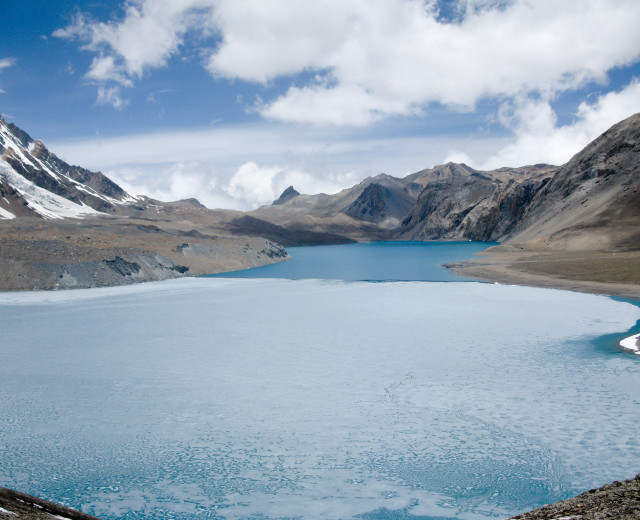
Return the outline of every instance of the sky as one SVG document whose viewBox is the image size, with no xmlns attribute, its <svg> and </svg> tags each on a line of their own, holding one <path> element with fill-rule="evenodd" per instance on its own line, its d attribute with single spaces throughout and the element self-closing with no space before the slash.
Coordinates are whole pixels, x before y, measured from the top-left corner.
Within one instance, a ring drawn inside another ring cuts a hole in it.
<svg viewBox="0 0 640 520">
<path fill-rule="evenodd" d="M 539 163 L 562 164 L 613 124 L 640 110 L 640 0 L 143 0 L 0 0 L 0 114 L 30 134 L 67 162 L 105 173 L 129 191 L 167 201 L 195 197 L 211 208 L 250 209 L 274 200 L 290 184 L 303 193 L 333 193 L 380 172 L 399 177 L 452 160 L 482 170 Z"/>
</svg>

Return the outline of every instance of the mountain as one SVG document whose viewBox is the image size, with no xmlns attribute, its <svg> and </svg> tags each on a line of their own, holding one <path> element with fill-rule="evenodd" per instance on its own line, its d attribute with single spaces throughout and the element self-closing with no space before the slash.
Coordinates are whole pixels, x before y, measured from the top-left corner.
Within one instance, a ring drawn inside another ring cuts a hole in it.
<svg viewBox="0 0 640 520">
<path fill-rule="evenodd" d="M 398 226 L 405 215 L 414 205 L 420 191 L 420 186 L 386 174 L 381 174 L 365 179 L 353 187 L 345 189 L 335 194 L 296 195 L 278 199 L 274 204 L 262 207 L 250 212 L 252 216 L 283 227 L 300 231 L 327 232 L 349 239 L 361 241 L 382 239 L 391 237 L 389 231 Z"/>
<path fill-rule="evenodd" d="M 549 181 L 539 187 L 529 203 L 523 206 L 523 215 L 515 228 L 505 236 L 509 242 L 543 244 L 547 248 L 575 250 L 636 250 L 640 249 L 640 116 L 639 113 L 615 125 L 592 142 L 558 170 Z"/>
<path fill-rule="evenodd" d="M 462 164 L 449 163 L 408 176 L 405 180 L 418 183 L 423 187 L 415 205 L 402 222 L 397 232 L 398 236 L 410 240 L 436 240 L 467 239 L 483 241 L 499 240 L 515 223 L 519 218 L 518 207 L 526 198 L 528 191 L 548 176 L 553 175 L 555 167 L 544 165 L 516 168 L 503 168 L 492 171 L 479 171 Z M 508 213 L 503 210 L 508 207 L 516 200 L 515 206 Z"/>
<path fill-rule="evenodd" d="M 288 186 L 290 187 L 286 188 L 279 198 L 272 203 L 274 205 L 281 205 L 290 200 L 296 197 L 301 194 L 296 190 L 295 190 L 293 186 Z"/>
<path fill-rule="evenodd" d="M 35 140 L 12 123 L 8 123 L 0 116 L 0 204 L 0 218 L 14 218 L 20 216 L 38 216 L 49 218 L 77 217 L 100 214 L 117 214 L 121 208 L 140 201 L 101 173 L 93 172 L 77 166 L 69 165 L 50 152 L 41 141 Z"/>
<path fill-rule="evenodd" d="M 55 156 L 43 144 L 0 116 L 0 290 L 21 290 L 93 287 L 119 285 L 248 268 L 284 260 L 289 257 L 283 247 L 253 233 L 235 229 L 230 233 L 226 228 L 229 221 L 238 217 L 237 212 L 217 212 L 207 209 L 194 198 L 173 202 L 160 202 L 144 196 L 133 196 L 101 173 L 70 165 Z"/>
<path fill-rule="evenodd" d="M 464 240 L 499 241 L 503 245 L 488 252 L 494 260 L 499 252 L 506 273 L 507 252 L 521 272 L 564 277 L 640 283 L 640 163 L 640 113 L 612 127 L 561 167 L 542 164 L 481 172 L 464 164 L 447 163 L 399 178 L 381 173 L 335 194 L 305 195 L 290 185 L 274 203 L 246 213 L 229 210 L 210 210 L 194 199 L 172 202 L 163 202 L 127 193 L 104 175 L 66 164 L 14 125 L 0 118 L 0 259 L 3 266 L 0 288 L 31 288 L 109 285 L 250 267 L 287 258 L 282 246 L 330 244 L 377 240 Z M 555 252 L 565 255 L 543 264 L 540 255 Z M 487 277 L 497 279 L 495 268 Z"/>
<path fill-rule="evenodd" d="M 464 164 L 449 163 L 420 171 L 402 178 L 397 178 L 384 174 L 370 177 L 353 187 L 332 195 L 323 194 L 287 196 L 289 189 L 274 204 L 249 212 L 253 216 L 284 228 L 301 231 L 326 232 L 357 240 L 435 240 L 470 239 L 484 241 L 498 240 L 511 231 L 521 216 L 519 206 L 527 202 L 536 186 L 554 174 L 558 167 L 547 165 L 538 165 L 516 168 L 503 168 L 487 172 L 476 170 Z"/>
<path fill-rule="evenodd" d="M 612 127 L 588 145 L 567 163 L 557 169 L 551 177 L 520 190 L 506 193 L 484 211 L 484 218 L 494 223 L 510 222 L 501 237 L 501 245 L 486 250 L 483 256 L 450 267 L 460 274 L 486 280 L 612 294 L 634 298 L 640 297 L 640 114 L 636 114 Z M 516 219 L 504 218 L 500 211 L 503 206 L 517 210 Z"/>
</svg>

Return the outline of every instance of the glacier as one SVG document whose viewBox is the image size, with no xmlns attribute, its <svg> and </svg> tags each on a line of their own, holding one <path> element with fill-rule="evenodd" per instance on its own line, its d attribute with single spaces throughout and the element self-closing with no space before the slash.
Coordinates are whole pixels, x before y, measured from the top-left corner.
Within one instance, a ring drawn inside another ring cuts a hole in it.
<svg viewBox="0 0 640 520">
<path fill-rule="evenodd" d="M 618 337 L 604 343 L 594 340 L 608 334 L 627 336 L 640 317 L 639 307 L 602 296 L 496 284 L 401 282 L 378 283 L 308 280 L 195 278 L 124 287 L 60 292 L 0 293 L 0 485 L 52 499 L 105 519 L 377 518 L 478 519 L 501 518 L 637 473 L 640 460 L 640 364 L 637 356 L 616 348 Z"/>
</svg>

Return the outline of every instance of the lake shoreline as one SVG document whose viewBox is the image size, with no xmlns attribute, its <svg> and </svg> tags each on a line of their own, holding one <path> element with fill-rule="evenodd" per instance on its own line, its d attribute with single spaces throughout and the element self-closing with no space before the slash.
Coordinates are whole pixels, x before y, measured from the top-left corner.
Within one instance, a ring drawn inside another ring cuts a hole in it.
<svg viewBox="0 0 640 520">
<path fill-rule="evenodd" d="M 565 290 L 635 299 L 640 299 L 640 273 L 637 268 L 640 264 L 640 252 L 607 253 L 597 252 L 552 252 L 517 249 L 502 245 L 493 247 L 479 253 L 471 259 L 460 262 L 448 263 L 444 265 L 457 275 L 482 281 L 505 284 Z"/>
</svg>

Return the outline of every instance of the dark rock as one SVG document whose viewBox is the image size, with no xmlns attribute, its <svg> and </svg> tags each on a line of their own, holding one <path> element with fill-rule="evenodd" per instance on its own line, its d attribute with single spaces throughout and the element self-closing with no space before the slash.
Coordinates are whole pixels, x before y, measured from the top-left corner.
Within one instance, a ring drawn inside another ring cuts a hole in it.
<svg viewBox="0 0 640 520">
<path fill-rule="evenodd" d="M 99 520 L 97 518 L 73 509 L 67 508 L 55 503 L 31 496 L 26 494 L 4 488 L 0 488 L 0 507 L 10 513 L 0 513 L 1 518 L 16 520 L 52 520 L 56 518 L 60 519 L 77 520 Z"/>
<path fill-rule="evenodd" d="M 574 520 L 637 520 L 640 516 L 640 473 L 635 478 L 621 482 L 615 481 L 600 488 L 590 490 L 576 497 L 539 508 L 533 511 L 512 517 L 512 520 L 558 520 L 562 518 Z"/>
<path fill-rule="evenodd" d="M 140 264 L 133 262 L 129 262 L 118 256 L 116 256 L 114 260 L 105 260 L 105 264 L 110 268 L 122 276 L 130 276 L 138 273 L 141 269 Z"/>
<path fill-rule="evenodd" d="M 285 189 L 278 199 L 277 199 L 271 204 L 276 205 L 281 205 L 294 198 L 301 194 L 296 190 L 295 190 L 293 186 L 289 186 L 289 187 Z"/>
<path fill-rule="evenodd" d="M 241 217 L 233 220 L 228 226 L 228 230 L 240 235 L 259 236 L 280 244 L 286 247 L 295 246 L 338 244 L 354 243 L 355 241 L 340 235 L 329 233 L 324 233 L 302 230 L 295 230 L 276 225 L 266 221 L 247 215 Z"/>
<path fill-rule="evenodd" d="M 356 219 L 374 222 L 379 222 L 387 217 L 387 205 L 385 201 L 392 197 L 392 192 L 387 188 L 377 183 L 370 183 L 354 202 L 342 211 L 344 213 Z"/>
</svg>

